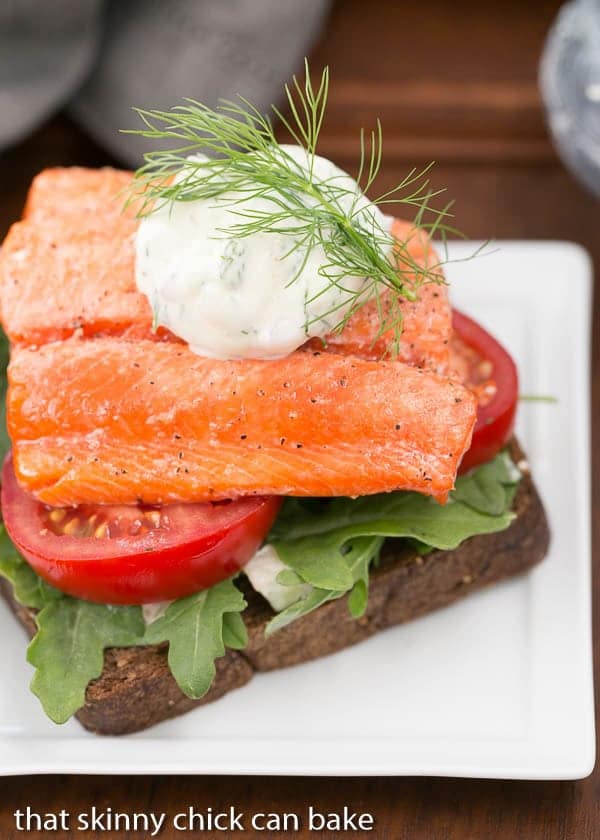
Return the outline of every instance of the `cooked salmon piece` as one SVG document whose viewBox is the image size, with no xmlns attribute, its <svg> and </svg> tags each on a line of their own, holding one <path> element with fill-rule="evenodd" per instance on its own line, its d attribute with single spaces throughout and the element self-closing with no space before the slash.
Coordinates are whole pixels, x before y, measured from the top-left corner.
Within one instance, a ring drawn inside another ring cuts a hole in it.
<svg viewBox="0 0 600 840">
<path fill-rule="evenodd" d="M 9 369 L 8 421 L 17 478 L 24 489 L 51 506 L 85 503 L 159 503 L 224 499 L 249 494 L 313 496 L 356 496 L 401 489 L 418 491 L 445 502 L 463 454 L 469 446 L 476 415 L 475 399 L 462 385 L 395 361 L 375 362 L 332 354 L 297 352 L 277 361 L 220 361 L 197 356 L 184 345 L 115 338 L 81 339 L 76 337 L 35 348 L 14 348 Z"/>
<path fill-rule="evenodd" d="M 21 222 L 13 225 L 3 245 L 0 260 L 1 290 L 0 306 L 5 330 L 12 343 L 41 344 L 66 338 L 78 330 L 87 336 L 102 333 L 129 334 L 133 337 L 149 337 L 151 332 L 151 309 L 146 298 L 137 291 L 133 278 L 132 241 L 135 225 L 130 219 L 112 220 L 110 224 L 98 225 L 94 230 L 78 225 L 74 218 L 56 216 L 39 223 Z"/>
<path fill-rule="evenodd" d="M 122 215 L 121 211 L 125 202 L 127 189 L 131 183 L 132 172 L 111 168 L 57 167 L 47 169 L 41 172 L 33 179 L 27 197 L 23 217 L 32 221 L 44 221 L 50 218 L 73 216 L 77 217 L 80 224 L 88 228 L 106 225 L 108 216 L 112 222 Z M 132 208 L 124 213 L 131 221 L 136 216 Z M 111 213 L 111 208 L 117 211 Z"/>
<path fill-rule="evenodd" d="M 125 190 L 131 181 L 131 173 L 108 168 L 96 170 L 76 168 L 46 170 L 34 179 L 26 204 L 24 219 L 11 227 L 0 252 L 0 308 L 5 331 L 12 343 L 41 344 L 66 338 L 76 332 L 89 336 L 107 334 L 154 339 L 174 338 L 165 330 L 152 332 L 152 311 L 147 298 L 138 291 L 135 281 L 134 237 L 138 222 L 132 208 L 123 213 Z"/>
<path fill-rule="evenodd" d="M 123 212 L 126 188 L 131 183 L 131 173 L 110 169 L 57 168 L 44 171 L 34 179 L 27 201 L 24 220 L 13 225 L 0 251 L 0 309 L 5 330 L 13 343 L 37 345 L 66 338 L 78 331 L 85 336 L 109 335 L 136 338 L 177 340 L 166 329 L 152 332 L 152 313 L 147 298 L 137 290 L 135 279 L 134 237 L 137 224 L 133 208 Z M 403 302 L 404 323 L 399 356 L 400 360 L 445 373 L 447 366 L 447 340 L 450 327 L 450 311 L 444 285 L 424 285 L 416 302 Z M 371 359 L 382 358 L 392 336 L 386 334 L 375 341 L 380 322 L 376 304 L 371 301 L 352 317 L 341 335 L 329 336 L 326 349 L 343 354 L 354 354 Z M 412 259 L 434 261 L 435 256 L 426 234 L 409 223 L 397 221 L 393 229 L 399 241 L 398 258 L 401 264 L 403 253 L 409 252 Z M 322 350 L 321 340 L 312 346 Z"/>
<path fill-rule="evenodd" d="M 398 243 L 396 259 L 410 282 L 415 281 L 414 264 L 426 268 L 439 277 L 440 283 L 428 280 L 419 287 L 417 301 L 402 300 L 400 304 L 402 315 L 402 332 L 398 347 L 397 358 L 401 361 L 445 374 L 449 371 L 449 350 L 452 333 L 451 307 L 438 256 L 425 230 L 416 227 L 411 223 L 396 218 L 391 230 Z M 309 343 L 312 348 L 318 347 L 337 354 L 353 354 L 363 358 L 376 360 L 385 357 L 393 346 L 395 336 L 393 328 L 381 334 L 380 323 L 393 313 L 391 305 L 391 292 L 387 290 L 381 296 L 379 304 L 373 300 L 362 306 L 352 317 L 341 332 L 328 336 L 325 345 L 318 338 Z"/>
</svg>

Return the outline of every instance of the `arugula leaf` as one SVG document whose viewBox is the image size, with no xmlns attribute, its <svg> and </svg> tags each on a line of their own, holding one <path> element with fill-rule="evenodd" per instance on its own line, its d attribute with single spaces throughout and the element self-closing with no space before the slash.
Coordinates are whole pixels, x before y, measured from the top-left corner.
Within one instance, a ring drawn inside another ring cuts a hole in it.
<svg viewBox="0 0 600 840">
<path fill-rule="evenodd" d="M 230 616 L 240 613 L 247 605 L 242 593 L 237 589 L 231 580 L 226 580 L 213 587 L 177 601 L 170 605 L 165 614 L 147 627 L 144 641 L 148 644 L 169 643 L 168 661 L 172 673 L 182 691 L 189 697 L 200 698 L 209 690 L 216 672 L 215 659 L 224 655 L 226 643 L 233 641 L 235 647 L 245 640 L 245 627 L 242 633 L 239 621 Z"/>
<path fill-rule="evenodd" d="M 103 669 L 105 648 L 131 646 L 141 643 L 144 633 L 144 624 L 140 607 L 112 607 L 80 600 L 65 596 L 53 599 L 43 607 L 37 615 L 38 632 L 30 644 L 27 653 L 27 661 L 37 668 L 31 684 L 31 690 L 39 699 L 47 715 L 56 723 L 64 723 L 80 708 L 84 705 L 86 689 L 90 681 L 100 676 Z"/>
<path fill-rule="evenodd" d="M 412 493 L 396 493 L 381 506 L 379 496 L 366 500 L 345 500 L 348 508 L 343 518 L 354 524 L 341 525 L 325 531 L 321 522 L 298 524 L 296 530 L 305 529 L 308 535 L 287 541 L 280 540 L 272 543 L 282 561 L 296 572 L 305 582 L 318 586 L 322 577 L 313 576 L 313 570 L 320 564 L 339 563 L 341 558 L 341 547 L 354 538 L 368 536 L 411 538 L 439 550 L 452 550 L 469 537 L 479 534 L 490 533 L 506 529 L 515 516 L 510 510 L 504 510 L 498 515 L 481 513 L 473 507 L 452 497 L 445 506 L 440 506 L 432 499 Z M 356 505 L 357 515 L 355 521 L 351 512 Z M 325 519 L 330 520 L 330 515 L 326 514 Z"/>
<path fill-rule="evenodd" d="M 200 697 L 209 689 L 215 674 L 214 659 L 225 654 L 225 648 L 242 649 L 247 643 L 247 632 L 241 613 L 247 603 L 230 579 L 212 588 L 171 604 L 164 615 L 146 628 L 140 607 L 107 606 L 69 597 L 44 582 L 15 549 L 2 526 L 0 526 L 0 574 L 12 584 L 15 598 L 23 605 L 39 611 L 35 617 L 39 629 L 28 647 L 27 660 L 37 669 L 30 686 L 48 715 L 55 723 L 63 723 L 84 705 L 87 685 L 102 673 L 105 648 L 133 646 L 169 642 L 169 665 L 181 689 L 190 696 Z"/>
<path fill-rule="evenodd" d="M 265 637 L 269 637 L 279 630 L 301 617 L 313 611 L 329 600 L 333 600 L 341 597 L 347 592 L 314 588 L 304 595 L 298 600 L 277 614 L 270 620 L 265 629 Z"/>
<path fill-rule="evenodd" d="M 274 547 L 283 563 L 290 567 L 301 580 L 319 588 L 345 591 L 353 585 L 353 579 L 347 564 L 339 551 L 336 542 L 329 546 L 326 540 L 322 540 L 319 553 L 309 550 L 299 552 L 293 543 L 282 542 L 276 543 Z"/>
<path fill-rule="evenodd" d="M 240 612 L 232 612 L 223 614 L 223 642 L 226 647 L 235 650 L 241 650 L 245 648 L 248 642 L 248 635 L 246 626 Z"/>
<path fill-rule="evenodd" d="M 334 600 L 350 592 L 348 605 L 351 615 L 356 618 L 363 614 L 366 608 L 368 599 L 368 585 L 369 565 L 378 556 L 384 537 L 370 537 L 358 538 L 337 548 L 338 554 L 345 564 L 350 577 L 349 585 L 341 589 L 329 589 L 315 586 L 299 599 L 275 616 L 268 624 L 265 630 L 265 637 L 269 636 L 298 618 L 311 612 L 329 600 Z M 329 545 L 330 555 L 335 549 L 335 535 Z M 279 582 L 285 584 L 285 573 L 281 572 L 278 577 Z M 279 543 L 275 549 L 279 552 Z"/>
<path fill-rule="evenodd" d="M 512 490 L 518 482 L 514 466 L 506 454 L 502 453 L 491 462 L 458 479 L 447 504 L 441 507 L 434 499 L 416 493 L 400 492 L 361 497 L 355 499 L 343 498 L 322 501 L 319 507 L 304 505 L 301 500 L 286 501 L 269 537 L 269 541 L 275 546 L 283 561 L 308 582 L 312 565 L 303 559 L 301 570 L 298 556 L 291 563 L 284 559 L 301 548 L 307 551 L 315 545 L 321 550 L 332 550 L 326 536 L 343 531 L 349 539 L 359 536 L 370 535 L 413 538 L 434 548 L 449 550 L 455 548 L 465 539 L 476 534 L 489 533 L 506 528 L 514 516 L 507 501 L 507 490 Z M 478 477 L 483 470 L 483 481 Z"/>
<path fill-rule="evenodd" d="M 48 603 L 63 596 L 60 592 L 49 585 L 37 575 L 31 567 L 16 554 L 12 556 L 0 556 L 0 574 L 12 584 L 14 597 L 17 602 L 29 608 L 40 610 Z"/>
<path fill-rule="evenodd" d="M 303 579 L 295 572 L 291 568 L 287 568 L 279 572 L 275 580 L 281 585 L 291 587 L 301 585 L 304 583 Z"/>
<path fill-rule="evenodd" d="M 349 593 L 348 604 L 351 615 L 359 617 L 367 606 L 369 565 L 377 559 L 385 537 L 404 538 L 422 555 L 435 549 L 452 550 L 469 537 L 504 530 L 515 517 L 510 508 L 520 475 L 507 453 L 501 453 L 492 461 L 458 479 L 447 504 L 442 506 L 432 499 L 415 493 L 401 492 L 352 499 L 342 498 L 326 501 L 292 499 L 285 502 L 269 538 L 273 547 L 290 572 L 280 572 L 277 579 L 283 585 L 295 584 L 300 579 L 314 588 L 276 616 L 267 626 L 267 636 L 325 602 Z M 330 580 L 323 568 L 336 569 Z M 346 575 L 339 572 L 346 565 Z"/>
<path fill-rule="evenodd" d="M 63 597 L 61 593 L 41 579 L 31 567 L 20 556 L 9 538 L 3 525 L 0 525 L 0 575 L 9 581 L 13 588 L 13 594 L 16 600 L 24 606 L 34 609 L 42 609 L 46 604 L 57 598 Z"/>
<path fill-rule="evenodd" d="M 498 516 L 503 513 L 512 501 L 512 492 L 507 502 L 507 493 L 517 486 L 520 479 L 520 474 L 507 453 L 502 451 L 496 458 L 461 477 L 457 479 L 456 486 L 452 494 L 452 498 L 459 501 L 480 512 Z"/>
<path fill-rule="evenodd" d="M 347 600 L 350 613 L 355 619 L 363 615 L 366 610 L 368 601 L 369 569 L 372 561 L 378 559 L 381 547 L 384 541 L 384 537 L 365 537 L 353 541 L 350 546 L 350 551 L 345 556 L 353 575 L 354 585 Z"/>
</svg>

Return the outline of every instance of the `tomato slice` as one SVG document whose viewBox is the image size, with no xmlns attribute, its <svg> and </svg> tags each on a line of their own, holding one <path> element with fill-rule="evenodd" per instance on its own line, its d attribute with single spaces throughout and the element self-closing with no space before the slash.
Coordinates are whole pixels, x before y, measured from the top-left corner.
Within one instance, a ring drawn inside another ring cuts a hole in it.
<svg viewBox="0 0 600 840">
<path fill-rule="evenodd" d="M 4 522 L 13 543 L 41 577 L 65 593 L 87 600 L 110 604 L 139 604 L 180 598 L 211 586 L 233 575 L 252 557 L 272 525 L 281 503 L 278 497 L 245 497 L 234 501 L 209 504 L 176 504 L 159 507 L 135 506 L 86 505 L 72 508 L 49 508 L 26 494 L 17 484 L 10 452 L 3 465 L 1 499 Z"/>
<path fill-rule="evenodd" d="M 463 473 L 492 459 L 511 437 L 513 431 L 518 397 L 518 378 L 516 366 L 511 356 L 494 337 L 475 321 L 454 309 L 453 314 L 453 326 L 455 334 L 452 346 L 451 363 L 456 373 L 469 388 L 477 395 L 479 402 L 478 414 L 470 449 L 465 453 L 458 472 Z"/>
</svg>

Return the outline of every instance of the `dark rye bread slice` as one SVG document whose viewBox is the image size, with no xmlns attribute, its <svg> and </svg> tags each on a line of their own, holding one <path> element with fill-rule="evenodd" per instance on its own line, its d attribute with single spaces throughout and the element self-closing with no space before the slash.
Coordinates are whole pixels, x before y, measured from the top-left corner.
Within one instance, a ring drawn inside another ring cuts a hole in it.
<svg viewBox="0 0 600 840">
<path fill-rule="evenodd" d="M 217 663 L 217 674 L 211 690 L 200 700 L 192 700 L 182 694 L 167 667 L 167 645 L 106 650 L 103 674 L 88 686 L 85 705 L 76 715 L 84 727 L 96 733 L 116 735 L 138 731 L 217 699 L 227 692 L 248 682 L 255 672 L 282 668 L 332 653 L 369 637 L 383 629 L 401 623 L 448 604 L 488 584 L 525 571 L 541 560 L 548 550 L 549 532 L 544 509 L 527 469 L 512 506 L 517 516 L 508 529 L 499 533 L 472 537 L 453 551 L 435 551 L 420 557 L 397 540 L 386 540 L 380 565 L 371 573 L 368 609 L 362 619 L 354 620 L 348 613 L 346 598 L 329 602 L 265 640 L 264 629 L 273 613 L 266 601 L 247 586 L 246 594 L 249 605 L 244 614 L 249 633 L 249 644 L 243 652 L 228 651 Z M 34 613 L 14 602 L 10 585 L 3 581 L 2 593 L 31 636 L 35 632 Z M 513 440 L 510 453 L 518 463 L 524 454 Z"/>
</svg>

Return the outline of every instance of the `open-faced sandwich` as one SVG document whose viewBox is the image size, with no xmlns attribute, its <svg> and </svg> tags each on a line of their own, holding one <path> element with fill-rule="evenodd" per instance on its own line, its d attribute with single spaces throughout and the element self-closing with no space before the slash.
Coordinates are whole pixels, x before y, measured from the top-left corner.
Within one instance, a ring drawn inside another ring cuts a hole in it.
<svg viewBox="0 0 600 840">
<path fill-rule="evenodd" d="M 50 169 L 33 181 L 22 220 L 11 226 L 0 256 L 0 303 L 3 328 L 10 343 L 0 559 L 4 595 L 33 637 L 26 656 L 35 668 L 32 689 L 53 721 L 62 722 L 74 714 L 92 731 L 117 734 L 138 730 L 219 697 L 261 671 L 283 667 L 339 650 L 385 628 L 446 604 L 485 584 L 525 570 L 546 554 L 547 523 L 524 456 L 512 436 L 518 378 L 511 357 L 480 325 L 450 307 L 442 266 L 430 236 L 444 234 L 446 214 L 429 210 L 431 192 L 414 172 L 395 190 L 374 201 L 367 199 L 380 165 L 381 137 L 377 131 L 362 147 L 362 166 L 356 180 L 314 153 L 327 97 L 327 72 L 315 88 L 308 79 L 289 90 L 288 118 L 275 110 L 295 143 L 279 145 L 269 122 L 243 100 L 213 110 L 191 101 L 168 112 L 141 112 L 146 137 L 170 141 L 170 150 L 152 151 L 136 175 L 111 169 Z M 407 223 L 382 212 L 392 202 L 403 205 L 416 220 Z"/>
</svg>

